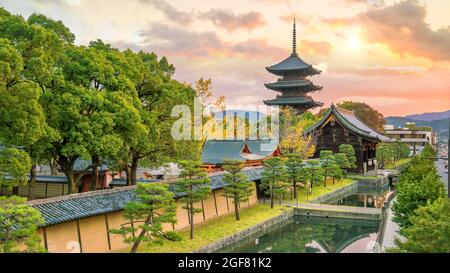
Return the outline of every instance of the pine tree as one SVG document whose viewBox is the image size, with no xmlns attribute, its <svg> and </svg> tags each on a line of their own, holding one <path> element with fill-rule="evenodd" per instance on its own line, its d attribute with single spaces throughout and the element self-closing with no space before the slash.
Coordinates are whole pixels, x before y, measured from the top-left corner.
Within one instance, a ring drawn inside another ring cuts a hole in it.
<svg viewBox="0 0 450 273">
<path fill-rule="evenodd" d="M 297 199 L 297 188 L 300 186 L 304 186 L 302 183 L 306 182 L 306 178 L 305 169 L 302 158 L 300 155 L 296 154 L 289 154 L 285 156 L 287 157 L 287 159 L 285 163 L 285 164 L 287 175 L 288 180 L 293 190 L 293 195 L 294 199 Z"/>
<path fill-rule="evenodd" d="M 336 163 L 339 167 L 344 173 L 344 176 L 347 177 L 347 172 L 350 167 L 350 163 L 346 155 L 347 154 L 341 153 L 336 153 L 335 156 L 335 161 Z"/>
<path fill-rule="evenodd" d="M 187 205 L 182 208 L 187 210 L 189 218 L 190 226 L 190 239 L 194 239 L 194 213 L 201 213 L 203 210 L 200 208 L 195 208 L 194 204 L 203 200 L 207 198 L 208 194 L 211 192 L 210 183 L 210 179 L 207 175 L 202 168 L 202 163 L 198 161 L 180 161 L 179 163 L 182 168 L 180 175 L 181 179 L 175 183 L 175 187 L 178 194 L 185 195 L 179 200 Z"/>
<path fill-rule="evenodd" d="M 313 185 L 315 185 L 323 181 L 324 175 L 324 173 L 319 160 L 315 159 L 313 160 L 309 160 L 307 164 L 308 181 L 309 181 L 310 187 L 310 191 L 312 194 Z"/>
<path fill-rule="evenodd" d="M 223 181 L 227 184 L 224 188 L 224 196 L 233 200 L 235 207 L 235 216 L 237 221 L 241 220 L 240 219 L 240 213 L 239 209 L 240 207 L 240 203 L 248 200 L 253 190 L 252 185 L 248 178 L 242 171 L 244 167 L 243 162 L 235 160 L 226 160 L 223 168 L 227 173 L 224 174 Z"/>
<path fill-rule="evenodd" d="M 162 225 L 164 223 L 176 224 L 176 205 L 173 198 L 174 194 L 168 190 L 169 185 L 160 183 L 138 183 L 135 192 L 138 201 L 128 203 L 125 207 L 124 212 L 124 218 L 130 221 L 122 225 L 120 229 L 113 229 L 108 232 L 115 234 L 121 234 L 124 238 L 124 242 L 133 245 L 129 253 L 135 253 L 141 242 L 156 242 L 162 244 L 164 239 L 175 241 L 181 239 L 174 231 L 164 232 Z M 134 236 L 135 232 L 139 230 L 135 226 L 136 223 L 142 223 L 139 227 L 141 230 L 138 236 Z M 136 221 L 136 219 L 145 219 L 141 221 Z"/>
<path fill-rule="evenodd" d="M 342 144 L 340 145 L 339 146 L 339 151 L 340 153 L 344 153 L 346 155 L 349 162 L 349 169 L 353 169 L 356 168 L 356 160 L 354 147 L 350 144 Z"/>
<path fill-rule="evenodd" d="M 320 153 L 320 162 L 324 172 L 324 187 L 326 187 L 326 181 L 328 176 L 332 177 L 331 176 L 331 175 L 334 171 L 335 167 L 333 153 L 331 150 L 321 150 Z"/>
<path fill-rule="evenodd" d="M 271 204 L 271 208 L 275 207 L 274 206 L 274 196 L 283 193 L 288 185 L 286 182 L 286 170 L 282 159 L 278 157 L 274 157 L 264 161 L 263 164 L 264 167 L 261 179 L 260 189 L 270 196 Z"/>
</svg>

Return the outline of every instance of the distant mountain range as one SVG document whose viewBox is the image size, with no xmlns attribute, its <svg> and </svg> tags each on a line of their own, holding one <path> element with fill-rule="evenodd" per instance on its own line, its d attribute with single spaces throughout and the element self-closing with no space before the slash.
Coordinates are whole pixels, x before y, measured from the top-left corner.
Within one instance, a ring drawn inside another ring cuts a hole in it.
<svg viewBox="0 0 450 273">
<path fill-rule="evenodd" d="M 450 118 L 450 110 L 442 112 L 422 113 L 424 114 L 418 114 L 408 115 L 404 117 L 407 118 L 414 120 L 423 121 L 429 121 L 440 120 L 448 118 Z"/>
<path fill-rule="evenodd" d="M 446 142 L 449 136 L 449 130 L 450 110 L 442 112 L 427 113 L 410 115 L 402 117 L 394 116 L 390 117 L 386 117 L 386 124 L 393 125 L 396 127 L 404 127 L 406 122 L 414 122 L 418 126 L 428 126 L 432 127 L 435 132 L 437 133 L 439 142 Z"/>
</svg>

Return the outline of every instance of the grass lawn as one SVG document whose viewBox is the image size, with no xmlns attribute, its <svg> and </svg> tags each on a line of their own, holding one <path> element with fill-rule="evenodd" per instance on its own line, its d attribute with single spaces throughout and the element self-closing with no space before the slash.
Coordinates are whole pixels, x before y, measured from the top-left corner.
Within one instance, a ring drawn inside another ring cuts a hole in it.
<svg viewBox="0 0 450 273">
<path fill-rule="evenodd" d="M 396 162 L 391 164 L 387 164 L 385 168 L 386 169 L 394 169 L 406 164 L 408 164 L 411 160 L 411 158 L 405 158 L 407 159 L 402 159 Z"/>
<path fill-rule="evenodd" d="M 357 181 L 352 179 L 349 178 L 339 181 L 336 180 L 334 185 L 333 186 L 332 180 L 327 180 L 327 185 L 325 188 L 322 182 L 320 185 L 314 185 L 313 187 L 312 194 L 308 194 L 308 197 L 307 194 L 307 189 L 305 188 L 300 188 L 298 194 L 298 199 L 299 203 L 303 203 L 311 201 L 316 198 L 322 195 L 327 194 L 338 189 L 356 182 Z M 297 201 L 289 198 L 285 200 L 288 201 L 295 201 L 293 202 Z M 266 203 L 270 202 L 270 200 L 266 200 Z"/>
<path fill-rule="evenodd" d="M 195 226 L 194 233 L 194 240 L 189 240 L 189 228 L 179 231 L 179 235 L 181 235 L 182 240 L 177 242 L 165 241 L 163 245 L 158 245 L 153 243 L 149 244 L 142 244 L 139 248 L 138 252 L 154 253 L 158 252 L 163 253 L 169 252 L 174 253 L 184 253 L 191 252 L 195 250 L 233 234 L 258 224 L 276 216 L 289 209 L 278 205 L 274 209 L 270 209 L 269 205 L 265 204 L 257 204 L 249 208 L 243 209 L 241 212 L 241 221 L 236 221 L 234 213 L 212 219 L 204 223 Z"/>
</svg>

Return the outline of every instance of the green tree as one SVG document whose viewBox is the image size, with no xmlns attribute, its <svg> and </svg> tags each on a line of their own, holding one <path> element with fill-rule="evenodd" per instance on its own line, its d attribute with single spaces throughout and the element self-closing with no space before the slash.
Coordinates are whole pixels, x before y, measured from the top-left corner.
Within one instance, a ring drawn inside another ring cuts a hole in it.
<svg viewBox="0 0 450 273">
<path fill-rule="evenodd" d="M 320 153 L 320 160 L 321 166 L 323 169 L 324 178 L 323 183 L 324 181 L 324 187 L 326 187 L 326 181 L 329 176 L 330 178 L 333 172 L 334 174 L 336 168 L 336 164 L 334 163 L 334 159 L 333 152 L 330 150 L 321 150 Z"/>
<path fill-rule="evenodd" d="M 27 153 L 22 150 L 15 148 L 6 148 L 0 146 L 0 188 L 5 187 L 10 189 L 17 186 L 26 184 L 28 180 L 27 174 L 31 167 L 31 162 L 30 158 Z"/>
<path fill-rule="evenodd" d="M 383 126 L 386 122 L 382 114 L 377 111 L 370 106 L 364 103 L 358 102 L 348 101 L 344 101 L 336 105 L 339 107 L 347 110 L 354 111 L 355 115 L 368 125 L 373 128 L 377 130 L 383 130 Z"/>
<path fill-rule="evenodd" d="M 319 160 L 315 159 L 307 161 L 307 169 L 309 185 L 309 190 L 312 194 L 314 184 L 315 185 L 317 185 L 322 182 L 323 182 L 324 177 L 324 173 L 323 169 Z"/>
<path fill-rule="evenodd" d="M 354 147 L 350 144 L 342 144 L 340 145 L 339 146 L 339 152 L 345 154 L 347 158 L 349 163 L 349 168 L 347 169 L 352 169 L 356 168 L 356 160 Z"/>
<path fill-rule="evenodd" d="M 351 166 L 349 161 L 346 155 L 347 154 L 341 153 L 336 153 L 335 156 L 335 161 L 337 165 L 338 165 L 340 169 L 344 171 L 344 176 L 347 177 L 347 173 L 348 169 L 350 169 Z"/>
<path fill-rule="evenodd" d="M 395 252 L 420 253 L 450 253 L 450 231 L 449 227 L 450 219 L 450 198 L 442 197 L 432 202 L 431 202 L 425 206 L 419 207 L 415 212 L 415 214 L 410 217 L 411 225 L 403 230 L 403 233 L 406 239 L 404 242 L 397 240 L 396 243 L 397 248 L 390 251 Z"/>
<path fill-rule="evenodd" d="M 233 200 L 235 208 L 235 216 L 237 221 L 241 220 L 240 219 L 240 210 L 239 210 L 241 202 L 247 201 L 253 190 L 252 184 L 249 180 L 247 176 L 243 173 L 244 163 L 240 161 L 232 160 L 226 160 L 223 166 L 225 172 L 223 180 L 226 184 L 224 188 L 224 196 Z"/>
<path fill-rule="evenodd" d="M 129 221 L 121 225 L 120 229 L 116 229 L 110 230 L 111 233 L 123 235 L 125 243 L 133 244 L 130 253 L 136 253 L 141 242 L 149 243 L 154 242 L 162 244 L 164 239 L 171 240 L 180 240 L 180 238 L 174 231 L 164 231 L 163 224 L 168 223 L 172 225 L 176 223 L 176 205 L 173 198 L 174 194 L 168 190 L 169 185 L 160 183 L 138 183 L 135 192 L 138 201 L 128 203 L 125 207 L 124 212 L 124 217 Z M 141 222 L 139 226 L 140 231 L 137 237 L 133 235 L 139 230 L 134 225 Z"/>
<path fill-rule="evenodd" d="M 292 187 L 293 191 L 293 195 L 294 199 L 297 199 L 298 191 L 297 193 L 297 188 L 302 187 L 306 181 L 306 176 L 305 167 L 303 163 L 303 160 L 301 156 L 297 154 L 290 154 L 286 155 L 287 159 L 285 162 L 286 171 L 288 180 Z"/>
<path fill-rule="evenodd" d="M 18 244 L 24 243 L 28 252 L 43 252 L 44 250 L 40 244 L 40 241 L 36 233 L 39 225 L 43 224 L 44 220 L 39 212 L 35 209 L 25 204 L 26 199 L 21 197 L 15 196 L 10 197 L 0 196 L 0 249 L 2 253 L 18 252 L 16 248 Z"/>
<path fill-rule="evenodd" d="M 275 196 L 283 193 L 288 185 L 286 182 L 286 171 L 285 167 L 283 163 L 283 159 L 279 157 L 273 157 L 268 159 L 263 162 L 263 172 L 262 172 L 260 188 L 264 193 L 270 196 L 270 200 L 271 208 L 275 207 L 274 206 L 274 200 Z"/>
<path fill-rule="evenodd" d="M 210 184 L 210 179 L 204 171 L 202 167 L 202 163 L 198 161 L 186 161 L 184 160 L 179 162 L 180 167 L 181 166 L 182 170 L 180 174 L 181 179 L 176 182 L 175 186 L 177 193 L 184 196 L 179 200 L 187 205 L 182 208 L 187 210 L 189 219 L 190 227 L 190 239 L 194 239 L 194 213 L 201 213 L 203 210 L 200 208 L 194 208 L 195 203 L 200 202 L 205 199 L 211 191 Z"/>
<path fill-rule="evenodd" d="M 395 213 L 394 217 L 394 221 L 398 223 L 402 229 L 411 226 L 411 216 L 415 214 L 415 210 L 420 207 L 441 197 L 445 196 L 445 188 L 440 178 L 432 161 L 414 158 L 406 169 L 401 173 L 399 182 L 396 186 L 397 192 L 397 197 L 393 207 Z"/>
</svg>

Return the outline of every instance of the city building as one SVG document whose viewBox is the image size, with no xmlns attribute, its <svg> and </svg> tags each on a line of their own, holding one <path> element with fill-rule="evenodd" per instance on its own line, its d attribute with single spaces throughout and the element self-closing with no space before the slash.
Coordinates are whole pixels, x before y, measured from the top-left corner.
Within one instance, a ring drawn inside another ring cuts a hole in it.
<svg viewBox="0 0 450 273">
<path fill-rule="evenodd" d="M 385 125 L 384 128 L 385 129 L 384 134 L 388 137 L 392 138 L 407 144 L 410 148 L 411 152 L 411 155 L 415 155 L 421 152 L 425 145 L 429 144 L 436 149 L 437 137 L 432 128 L 433 127 L 421 126 L 416 126 L 414 122 L 407 122 L 404 127 L 400 128 L 396 128 L 392 125 Z"/>
<path fill-rule="evenodd" d="M 274 105 L 283 106 L 290 106 L 298 110 L 300 113 L 312 108 L 318 107 L 323 105 L 323 103 L 314 101 L 307 93 L 317 91 L 323 88 L 315 85 L 305 77 L 316 75 L 321 73 L 321 71 L 316 69 L 301 59 L 296 52 L 296 29 L 295 20 L 294 18 L 293 33 L 293 42 L 291 55 L 286 59 L 277 64 L 267 67 L 266 66 L 267 71 L 280 77 L 276 82 L 264 84 L 268 89 L 282 93 L 274 99 L 270 100 L 264 100 L 265 104 L 270 106 Z"/>
</svg>

